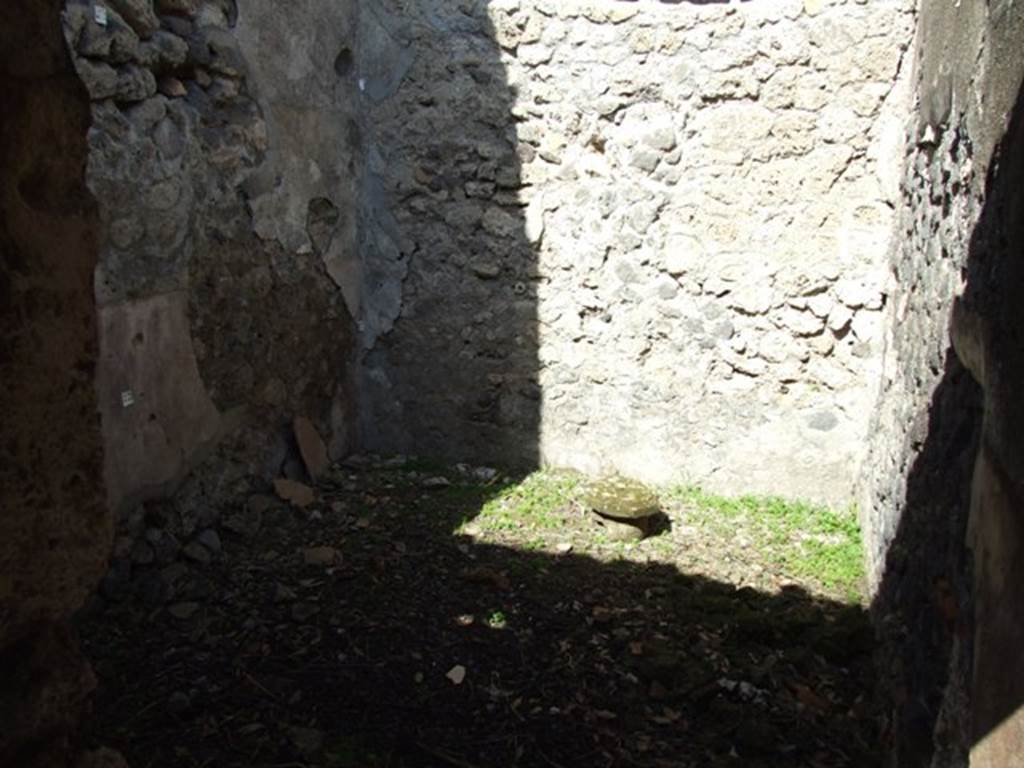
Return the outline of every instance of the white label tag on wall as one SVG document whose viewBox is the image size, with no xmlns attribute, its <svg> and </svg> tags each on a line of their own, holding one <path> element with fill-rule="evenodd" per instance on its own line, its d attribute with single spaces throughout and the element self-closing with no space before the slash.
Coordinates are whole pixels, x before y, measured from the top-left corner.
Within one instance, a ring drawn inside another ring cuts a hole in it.
<svg viewBox="0 0 1024 768">
<path fill-rule="evenodd" d="M 135 396 L 132 390 L 126 390 L 121 392 L 121 400 L 123 408 L 127 408 L 135 404 Z"/>
<path fill-rule="evenodd" d="M 94 7 L 94 18 L 96 23 L 101 26 L 107 26 L 108 22 L 108 11 L 106 7 L 98 4 Z"/>
</svg>

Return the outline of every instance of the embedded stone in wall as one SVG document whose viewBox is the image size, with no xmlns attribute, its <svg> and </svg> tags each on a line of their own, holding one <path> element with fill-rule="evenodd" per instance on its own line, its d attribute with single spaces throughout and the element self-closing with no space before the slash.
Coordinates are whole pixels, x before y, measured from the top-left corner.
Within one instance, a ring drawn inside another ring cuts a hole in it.
<svg viewBox="0 0 1024 768">
<path fill-rule="evenodd" d="M 159 29 L 160 23 L 154 10 L 153 0 L 107 0 L 110 7 L 117 11 L 120 15 L 142 39 L 148 39 Z"/>
</svg>

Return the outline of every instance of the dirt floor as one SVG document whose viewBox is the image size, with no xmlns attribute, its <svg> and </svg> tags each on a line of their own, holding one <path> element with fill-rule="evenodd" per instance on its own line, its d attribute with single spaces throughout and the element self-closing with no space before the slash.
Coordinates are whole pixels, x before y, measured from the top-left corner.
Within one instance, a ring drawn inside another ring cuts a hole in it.
<svg viewBox="0 0 1024 768">
<path fill-rule="evenodd" d="M 666 518 L 653 537 L 636 544 L 613 543 L 573 498 L 572 481 L 511 479 L 477 469 L 419 469 L 394 462 L 358 462 L 332 471 L 304 509 L 261 494 L 217 512 L 219 523 L 180 548 L 160 510 L 151 510 L 146 546 L 136 545 L 120 574 L 114 574 L 81 622 L 83 640 L 101 681 L 91 740 L 121 749 L 133 766 L 407 767 L 593 766 L 825 768 L 878 765 L 879 739 L 871 707 L 872 633 L 863 608 L 813 582 L 781 575 L 734 526 L 703 526 L 682 501 L 665 503 Z"/>
</svg>

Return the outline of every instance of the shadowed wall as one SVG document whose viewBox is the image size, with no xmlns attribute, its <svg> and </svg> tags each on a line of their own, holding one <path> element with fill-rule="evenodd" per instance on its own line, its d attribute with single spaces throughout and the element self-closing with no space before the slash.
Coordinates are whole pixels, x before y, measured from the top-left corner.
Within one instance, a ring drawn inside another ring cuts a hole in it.
<svg viewBox="0 0 1024 768">
<path fill-rule="evenodd" d="M 0 504 L 0 714 L 5 722 L 0 737 L 0 764 L 14 766 L 61 766 L 74 761 L 74 732 L 81 706 L 95 681 L 68 626 L 69 615 L 83 603 L 103 573 L 112 538 L 112 521 L 103 501 L 100 438 L 95 387 L 96 325 L 92 283 L 97 251 L 97 211 L 84 183 L 89 117 L 87 97 L 64 50 L 59 23 L 60 2 L 20 0 L 7 6 L 0 30 L 0 88 L 5 102 L 0 114 Z"/>
</svg>

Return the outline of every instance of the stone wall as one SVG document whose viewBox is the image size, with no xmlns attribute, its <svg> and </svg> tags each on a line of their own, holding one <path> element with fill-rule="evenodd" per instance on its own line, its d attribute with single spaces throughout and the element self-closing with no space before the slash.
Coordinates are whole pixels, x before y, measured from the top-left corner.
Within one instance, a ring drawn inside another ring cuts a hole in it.
<svg viewBox="0 0 1024 768">
<path fill-rule="evenodd" d="M 885 267 L 902 139 L 903 91 L 894 84 L 912 31 L 912 2 L 787 2 L 647 4 L 536 0 L 449 3 L 389 0 L 364 10 L 360 68 L 368 116 L 368 181 L 363 200 L 364 315 L 363 432 L 373 449 L 619 471 L 656 481 L 696 481 L 713 490 L 788 494 L 841 503 L 849 501 L 877 386 L 882 311 L 889 291 Z"/>
<path fill-rule="evenodd" d="M 75 764 L 75 732 L 80 709 L 96 682 L 68 625 L 71 614 L 83 603 L 103 572 L 113 536 L 112 520 L 103 502 L 101 445 L 93 375 L 96 357 L 96 314 L 92 291 L 92 272 L 97 256 L 98 213 L 84 183 L 89 103 L 63 48 L 59 23 L 60 2 L 41 0 L 9 4 L 0 29 L 0 82 L 5 106 L 0 111 L 0 468 L 0 714 L 5 722 L 0 737 L 0 764 L 27 768 Z"/>
<path fill-rule="evenodd" d="M 318 2 L 286 15 L 275 2 L 250 2 L 239 9 L 233 0 L 70 0 L 64 11 L 65 36 L 93 102 L 88 181 L 101 206 L 101 254 L 97 272 L 101 359 L 97 376 L 105 442 L 106 474 L 111 505 L 125 511 L 143 499 L 169 492 L 226 437 L 233 437 L 240 475 L 278 476 L 294 452 L 286 426 L 296 413 L 313 417 L 337 455 L 348 449 L 353 435 L 352 320 L 358 275 L 349 276 L 354 250 L 357 131 L 353 131 L 355 80 L 336 66 L 340 51 L 351 50 L 355 19 L 354 2 Z"/>
<path fill-rule="evenodd" d="M 338 457 L 354 445 L 358 410 L 363 448 L 625 473 L 652 480 L 697 481 L 714 490 L 770 492 L 846 503 L 861 455 L 878 369 L 879 320 L 888 289 L 879 258 L 887 249 L 904 92 L 895 84 L 911 22 L 909 0 L 878 3 L 635 4 L 607 2 L 437 2 L 313 3 L 286 12 L 276 3 L 223 0 L 69 0 L 65 32 L 94 103 L 89 182 L 101 203 L 102 245 L 97 285 L 102 349 L 99 377 L 110 499 L 120 509 L 173 488 L 228 435 L 246 447 L 234 474 L 276 475 L 295 457 L 283 426 L 296 414 L 312 415 Z M 356 322 L 362 346 L 358 386 L 352 357 Z"/>
<path fill-rule="evenodd" d="M 1024 106 L 1022 102 L 1024 11 L 1010 2 L 950 4 L 928 0 L 921 5 L 914 84 L 918 108 L 910 119 L 898 233 L 892 254 L 893 292 L 888 310 L 883 379 L 862 486 L 861 505 L 877 617 L 884 641 L 881 674 L 893 697 L 891 766 L 1005 766 L 1014 764 L 1024 752 L 1024 669 L 1019 662 L 1024 612 L 1019 595 L 1024 559 L 1024 418 L 1019 395 L 1024 379 L 1024 318 L 1018 304 L 1024 285 L 1024 196 Z"/>
<path fill-rule="evenodd" d="M 360 428 L 368 447 L 695 480 L 713 489 L 777 492 L 843 501 L 866 444 L 859 495 L 881 640 L 881 674 L 891 695 L 890 766 L 1005 766 L 1024 753 L 1024 605 L 1017 594 L 1024 575 L 1024 320 L 1016 301 L 1024 290 L 1024 10 L 1009 0 L 957 4 L 922 0 L 914 72 L 901 64 L 912 21 L 908 2 L 647 3 L 439 0 L 315 2 L 292 8 L 257 0 L 238 8 L 233 0 L 14 3 L 0 31 L 5 109 L 0 115 L 0 328 L 0 509 L 0 764 L 65 765 L 76 761 L 75 720 L 93 681 L 67 623 L 105 569 L 114 529 L 102 495 L 121 511 L 176 486 L 216 445 L 227 446 L 212 483 L 299 472 L 287 428 L 294 414 L 312 415 L 340 457 L 356 439 L 353 350 L 358 322 L 364 398 Z M 191 536 L 211 520 L 180 507 L 176 524 L 153 528 L 160 510 L 133 511 L 125 521 L 159 537 L 148 550 L 122 538 L 114 567 L 178 558 L 177 535 Z M 85 93 L 57 36 L 61 5 L 66 38 Z M 117 756 L 101 751 L 79 765 L 117 765 Z M 210 498 L 210 487 L 190 487 L 182 499 Z"/>
</svg>

